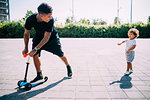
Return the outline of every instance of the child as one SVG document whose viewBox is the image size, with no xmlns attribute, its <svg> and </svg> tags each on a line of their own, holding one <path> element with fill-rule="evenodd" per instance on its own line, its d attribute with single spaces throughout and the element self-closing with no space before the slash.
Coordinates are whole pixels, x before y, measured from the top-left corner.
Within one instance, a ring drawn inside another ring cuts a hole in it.
<svg viewBox="0 0 150 100">
<path fill-rule="evenodd" d="M 63 52 L 61 48 L 61 44 L 59 38 L 56 28 L 54 26 L 54 20 L 52 16 L 52 7 L 45 3 L 42 3 L 38 8 L 38 14 L 34 14 L 28 17 L 26 21 L 25 26 L 24 39 L 25 47 L 22 53 L 23 53 L 23 55 L 27 53 L 28 51 L 28 44 L 30 36 L 31 29 L 32 27 L 34 28 L 36 33 L 33 38 L 32 50 L 29 53 L 30 56 L 33 57 L 34 64 L 37 72 L 37 76 L 30 82 L 32 83 L 37 81 L 43 79 L 43 77 L 41 69 L 41 63 L 40 58 L 41 50 L 45 50 L 54 54 L 60 57 L 65 64 L 66 65 L 68 77 L 70 77 L 72 76 L 72 72 L 71 67 L 68 62 L 66 57 L 65 57 Z"/>
<path fill-rule="evenodd" d="M 118 45 L 122 45 L 121 44 L 126 42 L 126 50 L 125 51 L 127 63 L 127 70 L 125 74 L 126 75 L 128 75 L 133 72 L 132 67 L 132 61 L 134 60 L 135 52 L 134 50 L 136 46 L 136 42 L 135 37 L 136 39 L 139 35 L 139 31 L 136 29 L 133 28 L 128 31 L 128 35 L 129 39 L 121 42 L 122 43 L 118 43 Z"/>
</svg>

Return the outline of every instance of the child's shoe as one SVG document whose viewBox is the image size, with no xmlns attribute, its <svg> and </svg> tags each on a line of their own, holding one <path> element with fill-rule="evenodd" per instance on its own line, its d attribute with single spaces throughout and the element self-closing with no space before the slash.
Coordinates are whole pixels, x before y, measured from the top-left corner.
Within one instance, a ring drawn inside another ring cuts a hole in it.
<svg viewBox="0 0 150 100">
<path fill-rule="evenodd" d="M 68 77 L 71 77 L 72 76 L 72 72 L 71 67 L 69 64 L 67 67 L 67 71 Z"/>
<path fill-rule="evenodd" d="M 123 74 L 128 75 L 131 73 L 127 71 L 125 71 L 127 72 Z"/>
<path fill-rule="evenodd" d="M 129 70 L 130 73 L 133 73 L 133 70 Z"/>
</svg>

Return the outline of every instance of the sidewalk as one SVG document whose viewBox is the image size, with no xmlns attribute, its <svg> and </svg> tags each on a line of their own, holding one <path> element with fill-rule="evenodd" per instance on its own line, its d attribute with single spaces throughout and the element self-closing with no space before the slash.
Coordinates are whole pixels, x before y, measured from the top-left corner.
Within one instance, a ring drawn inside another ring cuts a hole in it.
<svg viewBox="0 0 150 100">
<path fill-rule="evenodd" d="M 125 45 L 118 46 L 117 43 L 125 39 L 80 39 L 63 38 L 61 41 L 63 50 L 69 61 L 73 71 L 73 75 L 72 79 L 67 79 L 66 68 L 62 61 L 56 56 L 50 53 L 43 51 L 41 57 L 42 67 L 42 71 L 44 75 L 48 76 L 48 81 L 43 84 L 33 88 L 29 91 L 17 90 L 17 82 L 23 79 L 25 70 L 26 64 L 27 59 L 22 57 L 21 53 L 23 48 L 24 48 L 24 44 L 23 39 L 0 39 L 0 100 L 61 100 L 150 100 L 150 49 L 149 47 L 150 43 L 150 39 L 137 39 L 136 56 L 133 63 L 133 68 L 134 72 L 129 76 L 123 76 L 126 69 L 126 62 L 124 53 Z M 35 77 L 36 73 L 32 59 L 30 59 L 31 63 L 29 66 L 28 77 L 28 81 Z M 30 49 L 32 42 L 30 39 Z"/>
</svg>

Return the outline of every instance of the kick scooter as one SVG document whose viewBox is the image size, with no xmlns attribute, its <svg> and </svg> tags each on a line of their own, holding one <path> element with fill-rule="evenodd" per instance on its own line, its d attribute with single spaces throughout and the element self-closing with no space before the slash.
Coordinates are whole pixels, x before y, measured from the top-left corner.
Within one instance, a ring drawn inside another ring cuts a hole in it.
<svg viewBox="0 0 150 100">
<path fill-rule="evenodd" d="M 28 54 L 28 53 L 23 56 L 26 57 L 28 56 L 28 59 L 26 65 L 27 63 L 26 68 L 24 80 L 19 80 L 17 84 L 19 87 L 25 86 L 25 90 L 29 90 L 33 87 L 37 86 L 44 83 L 48 80 L 48 77 L 47 76 L 43 77 L 43 81 L 33 84 L 29 82 L 27 82 L 27 77 L 28 69 L 30 62 L 29 64 L 30 56 Z"/>
</svg>

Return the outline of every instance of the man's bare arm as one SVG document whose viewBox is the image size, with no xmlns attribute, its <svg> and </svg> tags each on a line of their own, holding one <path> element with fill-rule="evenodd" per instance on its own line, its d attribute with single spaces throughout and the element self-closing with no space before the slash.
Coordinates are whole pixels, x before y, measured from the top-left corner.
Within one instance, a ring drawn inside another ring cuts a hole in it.
<svg viewBox="0 0 150 100">
<path fill-rule="evenodd" d="M 51 35 L 51 32 L 45 32 L 44 35 L 44 37 L 41 41 L 36 47 L 38 49 L 39 49 L 47 43 Z"/>
<path fill-rule="evenodd" d="M 29 30 L 25 29 L 24 36 L 25 49 L 29 50 L 28 49 L 28 44 L 30 36 L 30 34 L 31 30 Z"/>
</svg>

